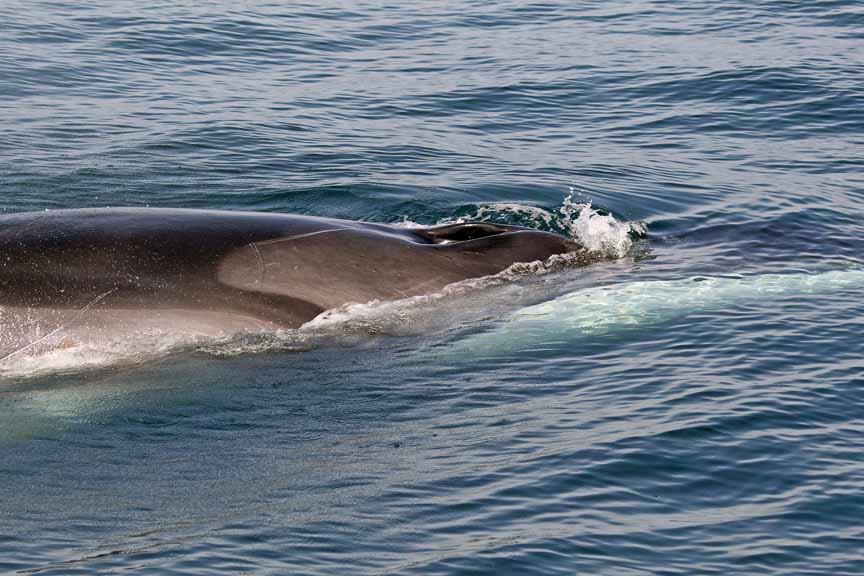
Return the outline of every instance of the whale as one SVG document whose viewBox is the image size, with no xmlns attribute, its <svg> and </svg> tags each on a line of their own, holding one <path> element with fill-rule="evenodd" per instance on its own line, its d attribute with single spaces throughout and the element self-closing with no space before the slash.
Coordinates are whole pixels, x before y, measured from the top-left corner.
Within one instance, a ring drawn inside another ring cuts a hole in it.
<svg viewBox="0 0 864 576">
<path fill-rule="evenodd" d="M 297 328 L 327 310 L 349 303 L 395 300 L 432 293 L 454 282 L 496 274 L 516 263 L 545 260 L 554 255 L 584 252 L 581 244 L 557 234 L 515 226 L 477 222 L 410 228 L 384 224 L 276 213 L 160 208 L 95 208 L 7 214 L 0 216 L 0 363 L 45 346 L 62 346 L 84 337 L 120 338 L 137 331 L 180 331 L 206 336 L 252 331 Z"/>
<path fill-rule="evenodd" d="M 502 317 L 489 329 L 454 341 L 446 351 L 448 356 L 477 358 L 481 356 L 540 349 L 563 342 L 571 346 L 590 340 L 634 332 L 705 311 L 733 309 L 737 306 L 789 298 L 806 297 L 812 298 L 846 291 L 859 292 L 864 288 L 864 267 L 857 264 L 842 268 L 797 272 L 726 276 L 696 276 L 665 280 L 636 280 L 585 288 L 536 304 L 522 308 Z M 441 362 L 453 362 L 455 358 L 449 357 Z"/>
</svg>

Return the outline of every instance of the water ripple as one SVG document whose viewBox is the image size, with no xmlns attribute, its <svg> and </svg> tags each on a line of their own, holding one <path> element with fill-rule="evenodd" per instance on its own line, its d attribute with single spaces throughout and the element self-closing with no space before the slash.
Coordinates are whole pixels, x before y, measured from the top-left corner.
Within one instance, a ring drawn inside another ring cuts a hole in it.
<svg viewBox="0 0 864 576">
<path fill-rule="evenodd" d="M 392 330 L 337 345 L 214 358 L 205 352 L 178 354 L 145 365 L 0 382 L 0 572 L 51 574 L 133 573 L 399 574 L 860 574 L 862 541 L 862 306 L 859 286 L 827 292 L 761 293 L 702 307 L 696 296 L 717 282 L 753 288 L 770 275 L 808 278 L 861 266 L 864 127 L 860 53 L 864 14 L 856 0 L 679 2 L 330 3 L 123 1 L 36 2 L 10 0 L 0 5 L 0 211 L 113 205 L 269 210 L 395 223 L 480 218 L 546 227 L 568 194 L 622 220 L 647 221 L 649 234 L 630 258 L 538 277 L 389 321 Z M 509 316 L 554 299 L 619 294 L 605 309 L 599 299 L 546 317 L 519 338 L 507 329 Z M 605 310 L 605 331 L 570 330 L 592 304 Z M 627 307 L 625 295 L 645 286 L 666 287 Z"/>
</svg>

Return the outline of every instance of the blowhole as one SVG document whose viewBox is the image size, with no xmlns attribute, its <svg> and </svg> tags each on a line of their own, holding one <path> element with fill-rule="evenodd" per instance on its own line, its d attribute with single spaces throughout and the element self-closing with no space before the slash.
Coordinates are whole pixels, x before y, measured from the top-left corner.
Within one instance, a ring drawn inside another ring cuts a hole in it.
<svg viewBox="0 0 864 576">
<path fill-rule="evenodd" d="M 501 225 L 485 223 L 462 223 L 421 230 L 416 232 L 433 243 L 445 244 L 453 242 L 459 242 L 478 239 L 514 231 L 513 227 Z"/>
</svg>

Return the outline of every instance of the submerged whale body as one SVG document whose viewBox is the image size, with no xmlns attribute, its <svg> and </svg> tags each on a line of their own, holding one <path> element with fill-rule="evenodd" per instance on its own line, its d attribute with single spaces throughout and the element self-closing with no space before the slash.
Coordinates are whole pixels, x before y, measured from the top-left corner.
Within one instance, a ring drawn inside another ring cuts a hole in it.
<svg viewBox="0 0 864 576">
<path fill-rule="evenodd" d="M 399 299 L 433 292 L 453 282 L 495 274 L 518 262 L 530 262 L 582 249 L 577 243 L 554 234 L 512 226 L 483 223 L 470 223 L 411 229 L 378 224 L 282 214 L 178 209 L 123 208 L 49 211 L 0 216 L 0 324 L 5 334 L 0 335 L 0 361 L 48 337 L 81 325 L 107 334 L 124 326 L 171 326 L 202 334 L 222 334 L 239 331 L 298 327 L 326 310 L 346 303 Z"/>
</svg>

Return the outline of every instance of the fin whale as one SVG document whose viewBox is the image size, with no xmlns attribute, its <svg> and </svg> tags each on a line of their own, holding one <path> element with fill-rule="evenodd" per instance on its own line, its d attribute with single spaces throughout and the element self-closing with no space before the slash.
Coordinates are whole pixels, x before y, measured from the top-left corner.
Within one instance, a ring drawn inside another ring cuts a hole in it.
<svg viewBox="0 0 864 576">
<path fill-rule="evenodd" d="M 701 311 L 722 309 L 764 300 L 804 295 L 811 297 L 864 288 L 864 268 L 858 266 L 812 273 L 791 272 L 737 277 L 695 277 L 673 280 L 636 281 L 589 288 L 570 293 L 549 301 L 523 308 L 512 314 L 492 329 L 455 342 L 450 350 L 475 356 L 480 353 L 498 353 L 528 347 L 535 349 L 551 342 L 571 342 L 661 323 Z"/>
<path fill-rule="evenodd" d="M 0 335 L 0 361 L 75 325 L 108 333 L 122 325 L 176 327 L 207 335 L 251 330 L 298 327 L 328 309 L 347 303 L 399 299 L 433 292 L 453 282 L 495 274 L 518 262 L 530 262 L 583 249 L 575 241 L 550 233 L 518 227 L 484 223 L 465 223 L 426 228 L 401 228 L 390 225 L 272 213 L 180 209 L 104 208 L 0 215 L 0 323 L 6 335 Z"/>
</svg>

